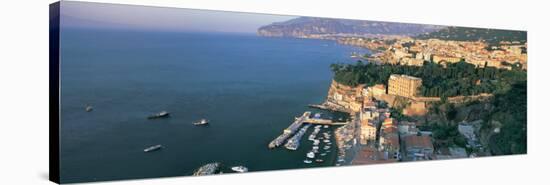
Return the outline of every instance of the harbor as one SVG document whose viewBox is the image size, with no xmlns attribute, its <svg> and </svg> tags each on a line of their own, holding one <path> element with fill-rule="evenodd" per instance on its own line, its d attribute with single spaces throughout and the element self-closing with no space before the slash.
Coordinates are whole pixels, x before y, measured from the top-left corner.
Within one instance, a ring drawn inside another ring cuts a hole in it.
<svg viewBox="0 0 550 185">
<path fill-rule="evenodd" d="M 327 125 L 345 125 L 349 122 L 333 122 L 332 120 L 319 118 L 318 117 L 310 118 L 311 112 L 309 111 L 305 111 L 302 116 L 296 118 L 294 122 L 289 126 L 285 129 L 284 129 L 282 134 L 277 137 L 268 144 L 268 147 L 271 149 L 281 146 L 285 141 L 286 140 L 294 134 L 302 125 L 306 123 L 310 124 Z"/>
<path fill-rule="evenodd" d="M 345 121 L 345 123 L 341 117 L 338 121 L 333 121 L 333 118 L 329 116 L 322 117 L 322 113 L 318 112 L 313 115 L 311 111 L 306 111 L 300 117 L 296 117 L 294 122 L 285 129 L 283 130 L 282 134 L 277 137 L 269 143 L 268 147 L 272 149 L 276 148 L 286 141 L 285 148 L 291 151 L 298 151 L 299 147 L 305 144 L 307 149 L 300 149 L 299 152 L 305 152 L 300 155 L 306 155 L 302 162 L 307 166 L 310 166 L 314 164 L 335 165 L 341 165 L 344 159 L 345 151 L 346 150 L 342 143 L 342 134 L 336 131 L 342 131 L 342 128 L 346 128 L 350 126 L 352 121 Z M 306 139 L 310 142 L 301 143 L 301 140 L 311 126 L 313 130 Z M 332 142 L 333 140 L 337 142 L 336 150 L 332 150 Z M 331 126 L 339 126 L 336 130 L 332 130 Z M 333 151 L 337 152 L 333 155 L 327 155 Z M 333 137 L 334 134 L 337 137 Z"/>
<path fill-rule="evenodd" d="M 311 115 L 311 112 L 307 111 L 300 117 L 296 118 L 294 122 L 288 127 L 285 129 L 284 130 L 282 134 L 269 143 L 268 147 L 271 149 L 278 147 L 284 143 L 284 141 L 297 131 L 302 125 L 306 119 L 307 118 Z"/>
</svg>

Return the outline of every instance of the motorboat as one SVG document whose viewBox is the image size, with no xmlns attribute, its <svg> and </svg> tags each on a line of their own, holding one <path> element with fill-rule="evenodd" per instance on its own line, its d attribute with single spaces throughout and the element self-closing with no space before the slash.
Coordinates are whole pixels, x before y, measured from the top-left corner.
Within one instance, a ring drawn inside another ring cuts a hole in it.
<svg viewBox="0 0 550 185">
<path fill-rule="evenodd" d="M 149 147 L 143 150 L 143 151 L 147 153 L 148 152 L 150 152 L 162 149 L 162 145 L 155 145 L 150 147 Z"/>
<path fill-rule="evenodd" d="M 305 155 L 309 158 L 315 158 L 315 156 L 314 152 L 309 152 Z"/>
<path fill-rule="evenodd" d="M 235 167 L 231 167 L 231 171 L 232 170 L 236 172 L 242 173 L 244 172 L 248 172 L 248 168 L 244 166 L 233 166 Z"/>
<path fill-rule="evenodd" d="M 146 118 L 150 119 L 165 118 L 169 116 L 170 114 L 170 113 L 166 111 L 162 111 L 160 112 L 149 116 Z"/>
<path fill-rule="evenodd" d="M 204 119 L 198 120 L 200 121 L 193 122 L 193 124 L 198 126 L 201 125 L 205 125 L 209 124 L 209 121 L 208 120 L 203 118 Z"/>
</svg>

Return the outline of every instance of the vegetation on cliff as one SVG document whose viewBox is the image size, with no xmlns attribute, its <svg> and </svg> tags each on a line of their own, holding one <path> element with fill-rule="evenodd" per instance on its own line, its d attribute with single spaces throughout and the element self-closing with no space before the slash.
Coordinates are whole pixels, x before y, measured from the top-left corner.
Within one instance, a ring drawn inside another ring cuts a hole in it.
<svg viewBox="0 0 550 185">
<path fill-rule="evenodd" d="M 480 120 L 481 128 L 478 134 L 481 140 L 482 144 L 487 145 L 491 154 L 496 155 L 525 154 L 527 151 L 527 89 L 526 80 L 513 85 L 511 89 L 503 93 L 496 94 L 490 101 L 484 102 L 472 102 L 465 104 L 460 104 L 456 105 L 444 102 L 440 102 L 432 107 L 431 114 L 436 115 L 441 119 L 428 121 L 421 129 L 432 131 L 435 139 L 439 141 L 446 141 L 436 143 L 438 147 L 455 146 L 459 146 L 464 147 L 466 143 L 463 136 L 458 133 L 458 124 L 461 120 L 469 122 L 473 121 Z M 461 116 L 457 116 L 457 113 L 465 113 Z"/>
<path fill-rule="evenodd" d="M 485 133 L 492 134 L 489 141 L 491 152 L 496 155 L 523 154 L 527 153 L 527 81 L 523 81 L 513 85 L 511 89 L 505 93 L 496 95 L 492 103 L 495 108 L 485 119 L 487 121 L 483 128 L 484 128 Z M 498 128 L 500 132 L 494 134 L 494 128 Z"/>
<path fill-rule="evenodd" d="M 368 87 L 376 84 L 386 84 L 391 74 L 403 74 L 422 78 L 422 85 L 419 90 L 421 96 L 434 97 L 440 97 L 444 99 L 448 97 L 464 95 L 476 95 L 482 93 L 494 93 L 505 92 L 510 89 L 512 85 L 518 82 L 526 81 L 527 77 L 526 71 L 522 70 L 520 66 L 514 66 L 512 70 L 501 69 L 490 67 L 477 68 L 473 65 L 465 62 L 451 63 L 446 64 L 446 67 L 441 64 L 436 64 L 431 62 L 427 62 L 422 66 L 412 66 L 384 64 L 380 65 L 372 63 L 364 63 L 359 61 L 355 64 L 332 64 L 331 68 L 334 74 L 334 80 L 345 85 L 356 86 L 360 84 L 366 84 Z"/>
<path fill-rule="evenodd" d="M 457 128 L 459 122 L 480 120 L 481 128 L 479 132 L 482 141 L 493 155 L 522 154 L 527 152 L 527 72 L 519 66 L 514 66 L 511 70 L 499 69 L 492 67 L 477 68 L 473 65 L 463 62 L 443 65 L 432 63 L 425 63 L 423 67 L 398 65 L 366 63 L 359 61 L 355 64 L 331 64 L 335 82 L 351 86 L 362 84 L 369 86 L 377 84 L 387 84 L 388 79 L 391 74 L 403 74 L 423 78 L 423 85 L 419 90 L 423 96 L 439 96 L 444 100 L 448 97 L 460 95 L 473 95 L 481 93 L 493 93 L 494 97 L 483 102 L 475 101 L 459 104 L 455 104 L 444 101 L 440 102 L 434 102 L 430 107 L 430 113 L 422 119 L 425 124 L 422 129 L 432 131 L 438 147 L 457 146 L 464 147 L 466 143 L 464 136 L 459 134 Z M 402 120 L 414 120 L 419 118 L 413 118 L 402 115 L 400 111 L 395 111 L 391 114 Z M 500 130 L 495 133 L 495 129 Z"/>
</svg>

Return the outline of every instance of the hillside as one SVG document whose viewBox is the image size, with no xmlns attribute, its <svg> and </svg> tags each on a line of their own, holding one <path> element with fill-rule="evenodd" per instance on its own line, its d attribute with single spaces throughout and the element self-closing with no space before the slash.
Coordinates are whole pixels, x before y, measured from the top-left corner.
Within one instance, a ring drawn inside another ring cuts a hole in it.
<svg viewBox="0 0 550 185">
<path fill-rule="evenodd" d="M 384 35 L 401 35 L 412 36 L 436 31 L 444 27 L 439 26 L 416 24 L 397 23 L 373 21 L 353 20 L 322 18 L 300 17 L 288 21 L 275 23 L 258 28 L 258 34 L 264 36 L 287 37 L 306 37 L 312 35 L 332 34 L 359 35 L 381 34 Z"/>
</svg>

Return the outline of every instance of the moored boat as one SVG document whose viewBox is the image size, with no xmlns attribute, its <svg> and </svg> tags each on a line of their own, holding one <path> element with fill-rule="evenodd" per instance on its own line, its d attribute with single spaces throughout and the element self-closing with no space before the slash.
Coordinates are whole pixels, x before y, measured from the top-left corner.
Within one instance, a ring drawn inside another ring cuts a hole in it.
<svg viewBox="0 0 550 185">
<path fill-rule="evenodd" d="M 321 113 L 315 113 L 314 116 L 314 118 L 320 118 L 321 117 Z"/>
<path fill-rule="evenodd" d="M 315 158 L 315 156 L 314 152 L 308 152 L 306 156 L 309 158 Z"/>
</svg>

